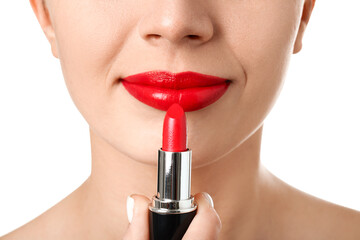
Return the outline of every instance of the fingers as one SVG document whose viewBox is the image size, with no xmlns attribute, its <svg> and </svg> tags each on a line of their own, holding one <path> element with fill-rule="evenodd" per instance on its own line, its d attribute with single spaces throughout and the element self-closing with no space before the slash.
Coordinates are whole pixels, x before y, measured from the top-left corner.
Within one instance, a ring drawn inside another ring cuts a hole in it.
<svg viewBox="0 0 360 240">
<path fill-rule="evenodd" d="M 206 193 L 199 193 L 195 195 L 195 200 L 198 206 L 196 215 L 190 225 L 183 238 L 183 240 L 191 240 L 195 239 L 200 240 L 214 240 L 218 239 L 222 225 L 219 217 L 213 206 L 213 202 L 210 196 Z M 123 240 L 149 240 L 149 210 L 148 208 L 150 201 L 147 197 L 140 195 L 134 194 L 127 200 L 128 216 L 130 223 L 126 232 L 125 233 Z"/>
<path fill-rule="evenodd" d="M 199 193 L 195 195 L 195 200 L 198 205 L 197 214 L 196 214 L 182 240 L 194 240 L 192 239 L 201 240 L 214 240 L 219 238 L 220 231 L 222 226 L 221 221 L 218 215 L 213 206 L 213 202 L 210 196 L 206 193 Z"/>
<path fill-rule="evenodd" d="M 123 240 L 149 240 L 149 210 L 148 208 L 150 201 L 148 198 L 142 195 L 133 194 L 127 198 L 127 211 L 129 222 L 130 222 L 127 230 L 125 233 Z"/>
</svg>

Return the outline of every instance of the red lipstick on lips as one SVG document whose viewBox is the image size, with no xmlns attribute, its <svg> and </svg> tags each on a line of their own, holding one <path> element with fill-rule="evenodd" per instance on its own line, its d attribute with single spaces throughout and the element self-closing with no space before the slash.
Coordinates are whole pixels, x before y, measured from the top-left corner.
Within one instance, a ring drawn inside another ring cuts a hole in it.
<svg viewBox="0 0 360 240">
<path fill-rule="evenodd" d="M 158 150 L 158 169 L 157 194 L 152 197 L 152 201 L 149 206 L 150 240 L 162 240 L 166 239 L 181 240 L 196 214 L 197 206 L 191 193 L 191 150 L 187 148 L 186 127 L 186 119 L 184 111 L 179 103 L 174 103 L 168 110 L 165 116 L 163 127 L 163 144 L 162 148 Z"/>
<path fill-rule="evenodd" d="M 226 79 L 214 76 L 197 73 L 189 71 L 185 72 L 175 73 L 164 71 L 151 71 L 128 76 L 122 80 L 123 85 L 128 92 L 137 99 L 142 102 L 157 109 L 165 111 L 174 103 L 178 103 L 185 111 L 194 111 L 205 107 L 217 101 L 226 91 L 230 83 L 230 81 Z"/>
</svg>

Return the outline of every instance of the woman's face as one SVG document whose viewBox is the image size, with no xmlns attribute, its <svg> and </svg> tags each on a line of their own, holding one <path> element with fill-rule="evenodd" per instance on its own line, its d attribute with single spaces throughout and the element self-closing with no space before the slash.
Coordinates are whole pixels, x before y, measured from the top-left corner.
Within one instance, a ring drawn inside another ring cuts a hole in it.
<svg viewBox="0 0 360 240">
<path fill-rule="evenodd" d="M 151 107 L 139 101 L 127 92 L 120 80 L 129 75 L 152 70 L 161 70 L 173 72 L 191 71 L 217 76 L 231 80 L 228 90 L 218 101 L 202 109 L 186 113 L 188 126 L 188 146 L 193 152 L 193 168 L 207 164 L 227 154 L 244 141 L 258 129 L 274 104 L 282 86 L 286 69 L 291 55 L 296 50 L 297 38 L 304 0 L 205 1 L 203 0 L 175 1 L 155 0 L 48 0 L 47 3 L 52 27 L 45 31 L 52 46 L 53 54 L 60 59 L 62 69 L 68 90 L 75 104 L 90 126 L 91 130 L 119 151 L 137 161 L 156 165 L 157 151 L 162 145 L 162 128 L 165 112 Z M 197 39 L 186 36 L 199 35 Z"/>
</svg>

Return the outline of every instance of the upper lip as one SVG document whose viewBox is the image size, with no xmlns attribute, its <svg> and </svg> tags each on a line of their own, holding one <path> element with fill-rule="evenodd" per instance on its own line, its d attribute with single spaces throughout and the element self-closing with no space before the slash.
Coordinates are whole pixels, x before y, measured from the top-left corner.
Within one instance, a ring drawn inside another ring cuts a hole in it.
<svg viewBox="0 0 360 240">
<path fill-rule="evenodd" d="M 205 87 L 213 85 L 222 84 L 231 80 L 223 78 L 205 74 L 198 73 L 190 71 L 175 73 L 170 72 L 166 71 L 149 71 L 125 77 L 123 80 L 133 83 L 145 85 L 149 85 L 158 87 L 162 88 L 179 89 L 191 88 L 200 87 Z"/>
</svg>

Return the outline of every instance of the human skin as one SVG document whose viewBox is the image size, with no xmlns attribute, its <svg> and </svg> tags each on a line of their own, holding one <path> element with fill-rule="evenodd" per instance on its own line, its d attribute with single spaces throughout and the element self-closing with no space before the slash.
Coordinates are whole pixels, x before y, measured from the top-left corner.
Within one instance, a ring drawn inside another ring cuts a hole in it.
<svg viewBox="0 0 360 240">
<path fill-rule="evenodd" d="M 150 197 L 156 193 L 157 151 L 161 145 L 162 127 L 165 112 L 155 109 L 136 100 L 124 88 L 119 79 L 141 72 L 153 70 L 164 70 L 173 72 L 192 71 L 223 77 L 232 81 L 226 93 L 216 102 L 200 110 L 186 113 L 188 129 L 188 145 L 193 154 L 192 193 L 208 192 L 213 198 L 215 209 L 208 206 L 201 194 L 196 195 L 202 213 L 189 235 L 189 239 L 287 239 L 360 239 L 360 215 L 357 211 L 330 203 L 304 193 L 283 182 L 261 165 L 260 156 L 261 136 L 265 118 L 273 106 L 281 90 L 291 55 L 299 52 L 302 47 L 302 39 L 314 6 L 314 0 L 201 1 L 197 0 L 152 1 L 144 0 L 120 1 L 90 0 L 83 1 L 63 0 L 29 0 L 50 45 L 53 55 L 59 59 L 67 88 L 77 108 L 88 123 L 91 141 L 92 161 L 91 175 L 81 186 L 59 203 L 35 219 L 5 236 L 1 239 L 79 239 L 147 239 L 146 205 Z M 126 197 L 135 193 L 135 209 L 133 221 L 129 224 L 126 215 Z"/>
</svg>

